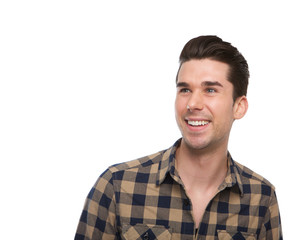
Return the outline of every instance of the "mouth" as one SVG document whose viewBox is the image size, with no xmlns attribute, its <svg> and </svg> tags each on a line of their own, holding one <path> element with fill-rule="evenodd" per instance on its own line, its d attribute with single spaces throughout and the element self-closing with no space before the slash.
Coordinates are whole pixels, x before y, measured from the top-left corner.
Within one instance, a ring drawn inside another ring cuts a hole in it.
<svg viewBox="0 0 306 240">
<path fill-rule="evenodd" d="M 210 121 L 201 120 L 193 121 L 195 120 L 186 120 L 187 124 L 193 127 L 199 127 L 204 126 L 210 123 L 208 122 Z"/>
</svg>

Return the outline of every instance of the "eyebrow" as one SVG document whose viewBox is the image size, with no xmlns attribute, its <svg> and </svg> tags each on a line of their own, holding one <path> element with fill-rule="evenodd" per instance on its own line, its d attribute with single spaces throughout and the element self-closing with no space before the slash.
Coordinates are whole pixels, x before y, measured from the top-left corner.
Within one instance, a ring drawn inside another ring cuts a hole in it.
<svg viewBox="0 0 306 240">
<path fill-rule="evenodd" d="M 203 86 L 218 86 L 223 87 L 223 86 L 220 82 L 216 81 L 205 81 L 200 84 Z"/>
<path fill-rule="evenodd" d="M 176 86 L 177 87 L 189 87 L 189 84 L 185 82 L 178 82 Z"/>
<path fill-rule="evenodd" d="M 205 81 L 201 83 L 201 86 L 204 87 L 218 86 L 223 87 L 223 86 L 220 82 L 216 81 Z M 189 87 L 189 84 L 185 82 L 178 82 L 177 85 L 177 87 Z"/>
</svg>

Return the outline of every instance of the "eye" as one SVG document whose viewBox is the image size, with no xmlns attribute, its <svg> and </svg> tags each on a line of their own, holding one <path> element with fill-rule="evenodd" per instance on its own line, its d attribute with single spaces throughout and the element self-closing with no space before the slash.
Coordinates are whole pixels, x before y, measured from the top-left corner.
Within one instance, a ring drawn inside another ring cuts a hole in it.
<svg viewBox="0 0 306 240">
<path fill-rule="evenodd" d="M 215 93 L 216 91 L 216 90 L 212 88 L 210 88 L 206 89 L 206 92 L 209 93 Z"/>
<path fill-rule="evenodd" d="M 182 93 L 187 93 L 191 92 L 190 89 L 186 88 L 183 88 L 178 91 Z"/>
</svg>

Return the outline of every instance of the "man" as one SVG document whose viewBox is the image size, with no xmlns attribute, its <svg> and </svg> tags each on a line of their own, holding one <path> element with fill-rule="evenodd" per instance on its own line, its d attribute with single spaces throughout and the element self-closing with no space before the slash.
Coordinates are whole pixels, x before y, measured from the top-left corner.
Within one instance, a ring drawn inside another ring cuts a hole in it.
<svg viewBox="0 0 306 240">
<path fill-rule="evenodd" d="M 233 122 L 243 117 L 248 109 L 248 103 L 246 98 L 249 74 L 247 62 L 234 46 L 215 36 L 201 36 L 189 41 L 184 47 L 180 56 L 180 65 L 176 79 L 177 91 L 175 104 L 176 118 L 182 137 L 171 148 L 146 157 L 112 166 L 102 174 L 89 194 L 79 223 L 75 239 L 182 239 L 186 240 L 191 239 L 282 239 L 280 217 L 274 187 L 265 179 L 233 160 L 227 149 L 230 132 Z"/>
</svg>

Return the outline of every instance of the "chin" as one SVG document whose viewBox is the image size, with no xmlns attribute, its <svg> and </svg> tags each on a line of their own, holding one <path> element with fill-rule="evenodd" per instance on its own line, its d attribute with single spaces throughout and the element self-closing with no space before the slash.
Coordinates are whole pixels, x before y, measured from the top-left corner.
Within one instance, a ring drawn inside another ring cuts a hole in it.
<svg viewBox="0 0 306 240">
<path fill-rule="evenodd" d="M 201 150 L 207 148 L 209 144 L 205 141 L 201 140 L 195 140 L 187 139 L 183 138 L 183 140 L 186 146 L 191 149 L 197 150 Z"/>
</svg>

